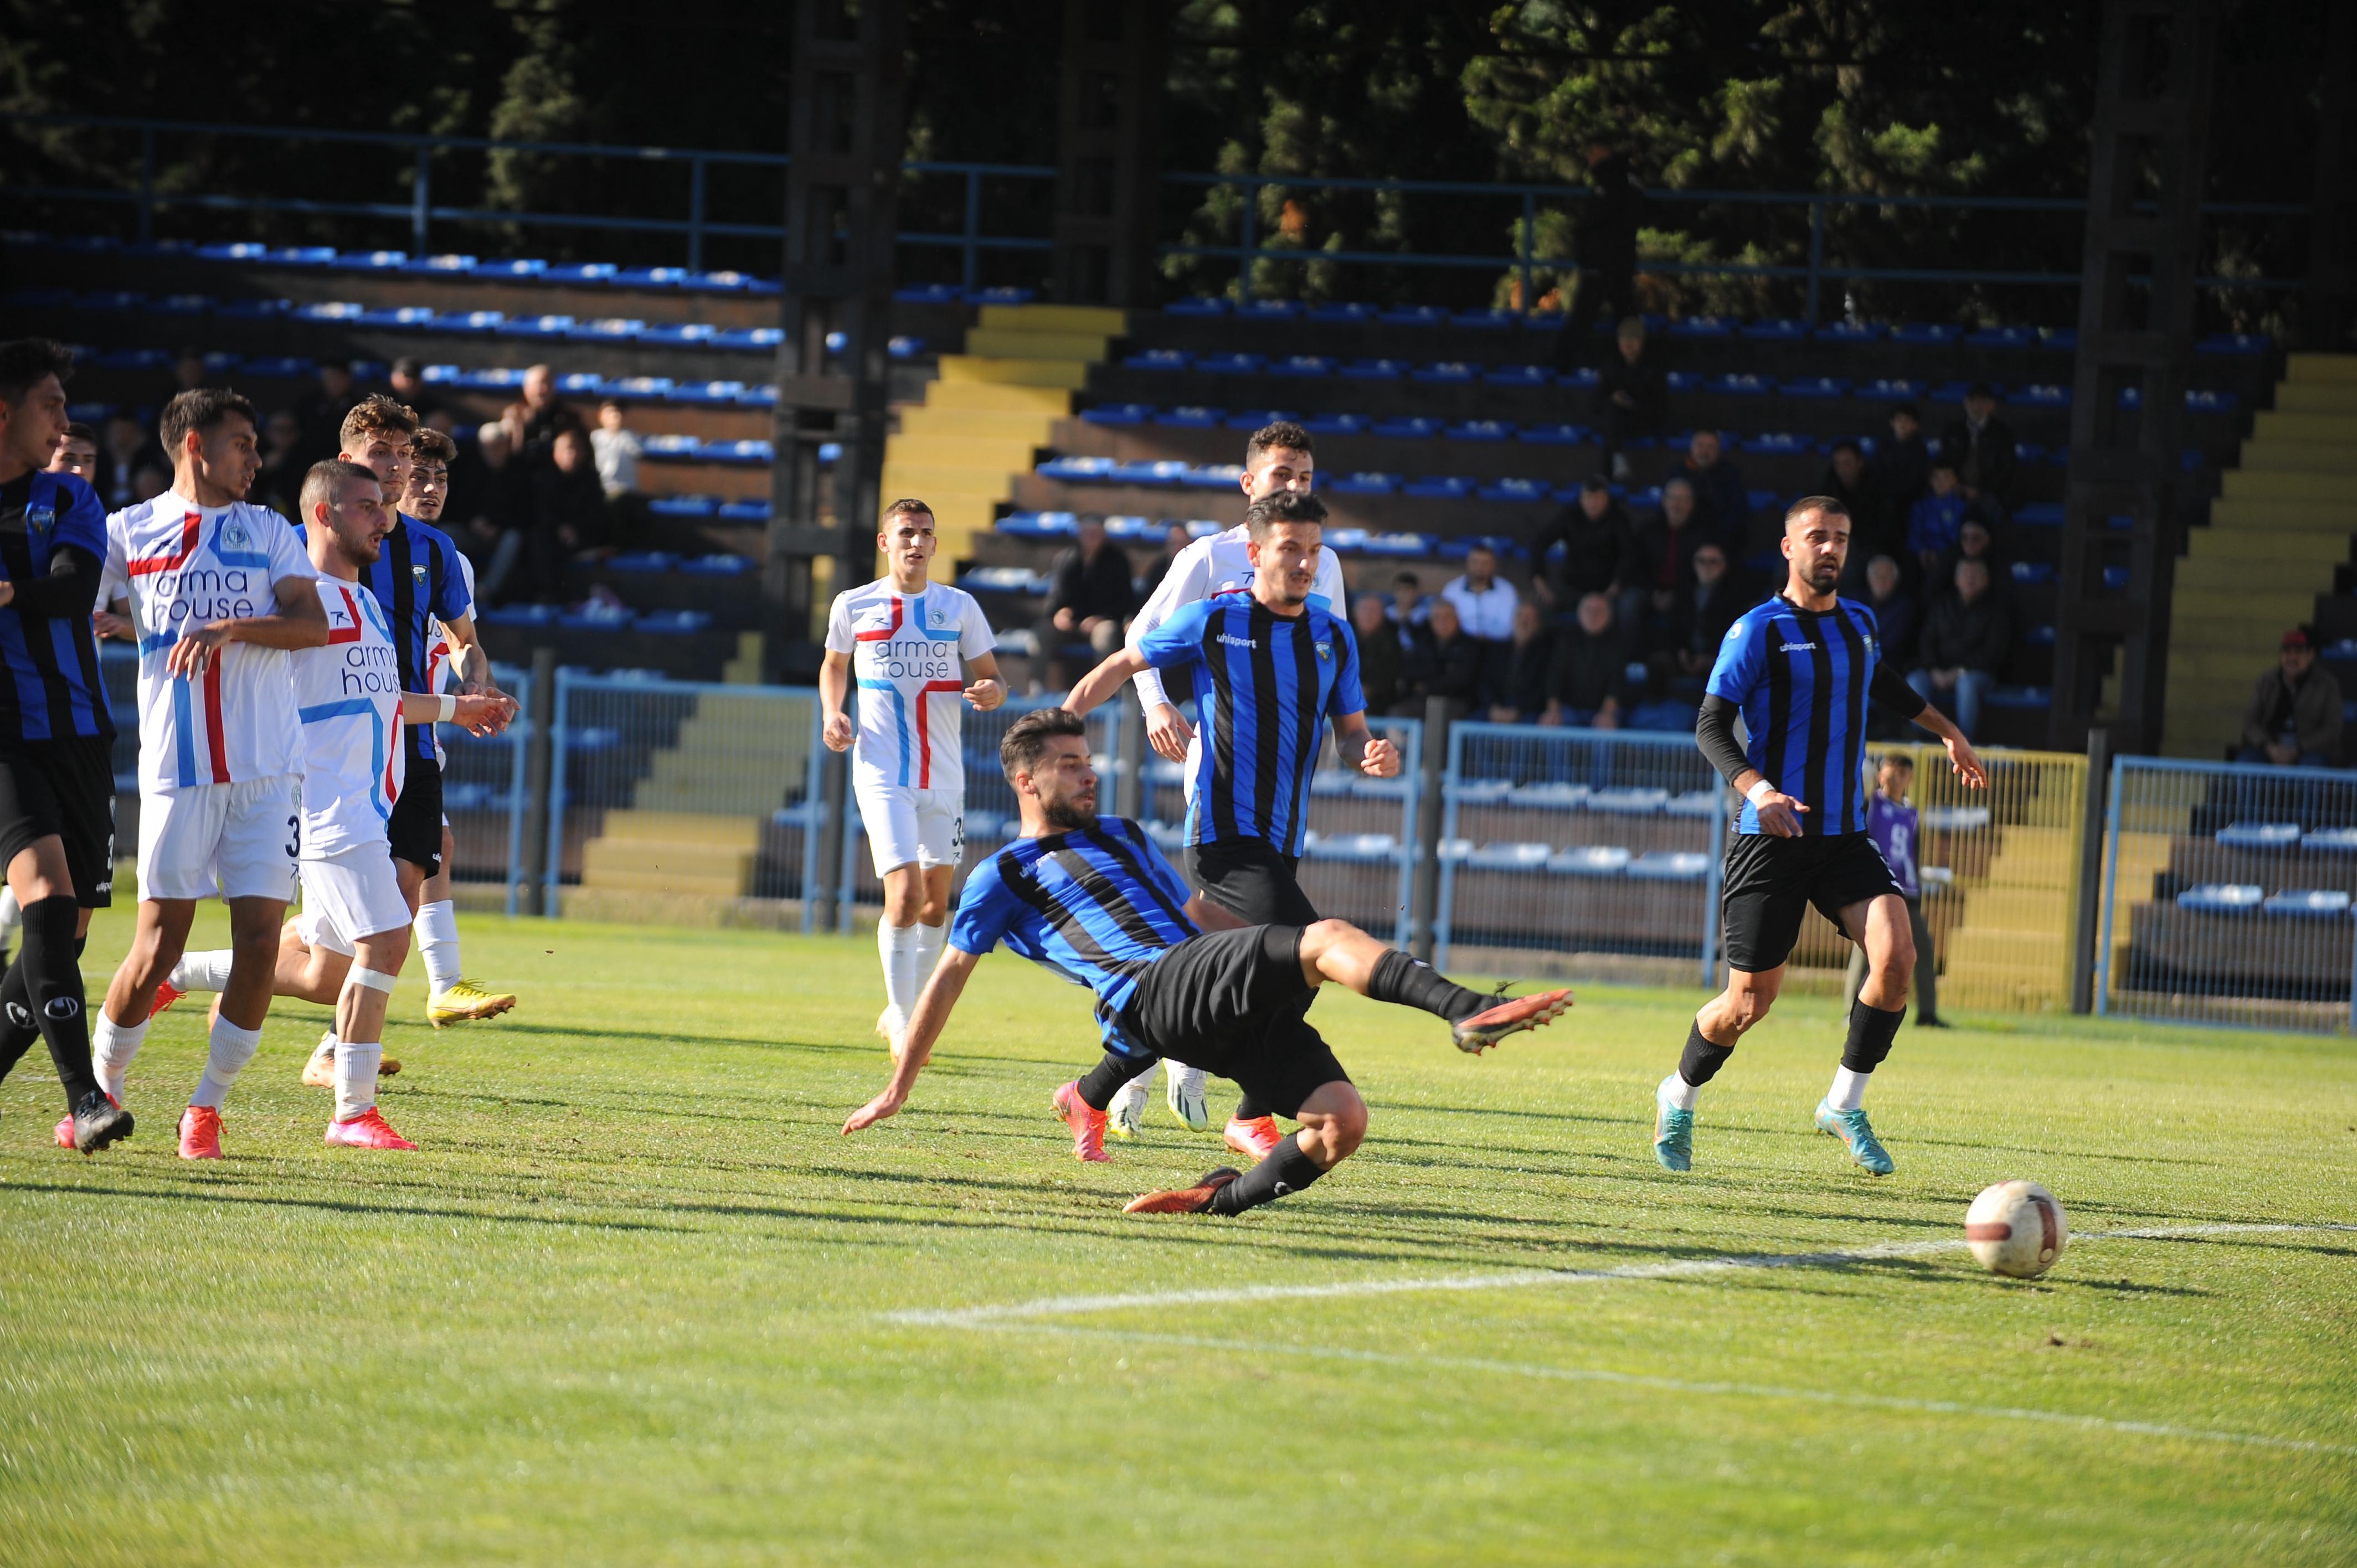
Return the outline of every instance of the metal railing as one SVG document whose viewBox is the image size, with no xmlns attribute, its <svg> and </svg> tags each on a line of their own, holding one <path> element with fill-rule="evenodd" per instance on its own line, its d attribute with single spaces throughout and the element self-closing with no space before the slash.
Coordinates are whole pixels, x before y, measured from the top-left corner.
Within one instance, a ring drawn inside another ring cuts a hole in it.
<svg viewBox="0 0 2357 1568">
<path fill-rule="evenodd" d="M 2111 778 L 2095 1004 L 2098 1013 L 2211 1024 L 2322 1031 L 2357 1027 L 2357 991 L 2352 990 L 2357 936 L 2351 895 L 2357 892 L 2357 779 L 2331 771 L 2123 757 Z"/>
<path fill-rule="evenodd" d="M 707 212 L 708 171 L 724 166 L 783 169 L 785 154 L 544 142 L 102 116 L 14 115 L 14 124 L 136 133 L 138 180 L 132 188 L 0 186 L 0 196 L 130 206 L 135 209 L 138 241 L 153 242 L 156 211 L 172 207 L 407 221 L 414 253 L 429 253 L 436 224 L 511 225 L 682 235 L 688 269 L 702 269 L 709 237 L 784 240 L 782 224 L 722 221 Z M 1442 181 L 1286 175 L 1172 172 L 1164 184 L 1240 192 L 1235 242 L 1163 244 L 1160 255 L 1232 258 L 1247 298 L 1259 263 L 1336 263 L 1512 272 L 1525 309 L 1535 300 L 1536 274 L 1573 269 L 1576 257 L 1541 253 L 1538 233 L 1543 209 L 1587 200 L 1592 188 L 1582 185 Z M 1728 191 L 1657 188 L 1647 199 L 1669 206 L 1805 207 L 1809 234 L 1805 263 L 1645 259 L 1639 270 L 1655 274 L 1805 281 L 1805 317 L 1822 320 L 1825 285 L 1857 282 L 2078 286 L 2078 271 L 1892 267 L 1846 263 L 1825 254 L 1832 215 L 1853 210 L 2028 211 L 2084 213 L 2083 199 L 1897 195 L 1859 192 Z M 405 151 L 412 160 L 411 196 L 406 203 L 243 196 L 160 189 L 156 178 L 157 136 L 209 135 L 272 141 L 371 145 Z M 1311 249 L 1265 244 L 1259 214 L 1264 192 L 1324 190 L 1484 199 L 1520 207 L 1512 252 L 1429 252 Z M 460 151 L 673 165 L 684 169 L 683 217 L 652 218 L 441 205 L 433 199 L 435 155 Z M 1047 166 L 923 161 L 903 164 L 904 175 L 952 177 L 963 182 L 962 224 L 956 231 L 903 231 L 901 244 L 958 251 L 963 288 L 977 287 L 985 252 L 1049 250 L 1047 235 L 983 232 L 983 182 L 995 179 L 1052 183 L 1059 171 Z M 2212 276 L 2197 280 L 2204 290 L 2283 292 L 2304 287 L 2301 277 Z M 2204 215 L 2305 218 L 2310 209 L 2293 203 L 2217 202 Z"/>
<path fill-rule="evenodd" d="M 510 727 L 497 736 L 477 738 L 454 724 L 437 726 L 444 757 L 444 807 L 453 839 L 452 878 L 464 883 L 506 883 L 507 914 L 518 913 L 527 799 L 525 763 L 531 736 L 532 678 L 528 668 L 494 664 L 493 682 L 519 703 L 519 714 Z"/>
</svg>

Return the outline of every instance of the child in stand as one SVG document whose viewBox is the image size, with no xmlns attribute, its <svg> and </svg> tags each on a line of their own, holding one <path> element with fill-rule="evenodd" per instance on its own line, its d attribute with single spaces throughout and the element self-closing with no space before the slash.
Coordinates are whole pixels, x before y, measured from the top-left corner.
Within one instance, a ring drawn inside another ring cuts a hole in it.
<svg viewBox="0 0 2357 1568">
<path fill-rule="evenodd" d="M 1915 946 L 1913 989 L 1916 1026 L 1941 1028 L 1947 1026 L 1937 1015 L 1937 956 L 1924 914 L 1917 859 L 1919 816 L 1908 800 L 1915 771 L 1911 757 L 1901 752 L 1889 752 L 1880 759 L 1876 790 L 1867 806 L 1867 831 L 1886 861 L 1905 900 Z M 1845 1008 L 1853 1004 L 1867 972 L 1863 947 L 1853 951 L 1845 984 Z"/>
</svg>

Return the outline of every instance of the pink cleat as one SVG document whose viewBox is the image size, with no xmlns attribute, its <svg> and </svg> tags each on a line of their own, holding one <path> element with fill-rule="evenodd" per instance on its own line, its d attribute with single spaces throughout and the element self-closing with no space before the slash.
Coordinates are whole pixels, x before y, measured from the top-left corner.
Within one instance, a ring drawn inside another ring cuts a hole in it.
<svg viewBox="0 0 2357 1568">
<path fill-rule="evenodd" d="M 1103 1141 L 1108 1118 L 1106 1112 L 1089 1107 L 1077 1094 L 1077 1082 L 1068 1082 L 1056 1090 L 1052 1101 L 1055 1110 L 1071 1129 L 1073 1136 L 1076 1157 L 1085 1163 L 1110 1163 L 1110 1155 L 1104 1151 Z"/>
<path fill-rule="evenodd" d="M 58 1147 L 70 1150 L 76 1147 L 72 1115 L 69 1113 L 55 1126 L 54 1140 Z"/>
<path fill-rule="evenodd" d="M 173 986 L 168 980 L 159 982 L 157 990 L 148 1015 L 151 1020 L 183 998 L 188 993 Z"/>
<path fill-rule="evenodd" d="M 222 1157 L 220 1144 L 221 1119 L 218 1109 L 191 1105 L 185 1111 L 178 1126 L 178 1154 L 181 1158 L 189 1160 L 209 1159 L 218 1160 Z"/>
<path fill-rule="evenodd" d="M 1257 1161 L 1266 1158 L 1281 1141 L 1282 1135 L 1273 1115 L 1245 1121 L 1232 1116 L 1224 1130 L 1224 1142 L 1231 1150 Z"/>
<path fill-rule="evenodd" d="M 376 1109 L 372 1108 L 351 1121 L 332 1122 L 325 1133 L 325 1142 L 328 1146 L 414 1151 L 416 1145 L 404 1138 L 389 1126 Z"/>
</svg>

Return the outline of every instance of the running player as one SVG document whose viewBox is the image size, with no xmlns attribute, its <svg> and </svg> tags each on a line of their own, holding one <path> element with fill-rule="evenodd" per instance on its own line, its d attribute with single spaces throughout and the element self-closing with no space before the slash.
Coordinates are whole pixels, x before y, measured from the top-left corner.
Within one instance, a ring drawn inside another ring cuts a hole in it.
<svg viewBox="0 0 2357 1568">
<path fill-rule="evenodd" d="M 1248 550 L 1254 570 L 1246 591 L 1225 591 L 1187 606 L 1133 646 L 1111 656 L 1074 688 L 1065 706 L 1084 715 L 1144 669 L 1189 671 L 1200 720 L 1189 780 L 1186 867 L 1190 885 L 1242 924 L 1308 927 L 1319 918 L 1295 878 L 1307 823 L 1308 788 L 1330 714 L 1340 760 L 1375 778 L 1394 776 L 1400 760 L 1391 741 L 1372 737 L 1366 722 L 1354 640 L 1347 621 L 1310 591 L 1322 546 L 1323 506 L 1313 494 L 1279 490 L 1247 509 Z M 1259 1160 L 1275 1147 L 1281 1136 L 1268 1108 L 1246 1100 L 1262 1115 L 1231 1118 L 1224 1141 L 1235 1152 Z M 1107 1104 L 1088 1099 L 1073 1131 L 1085 1159 L 1092 1124 L 1109 1123 Z"/>
<path fill-rule="evenodd" d="M 1768 1015 L 1810 903 L 1866 951 L 1869 972 L 1848 1015 L 1847 1039 L 1830 1090 L 1814 1113 L 1817 1127 L 1842 1141 L 1857 1165 L 1878 1176 L 1895 1168 L 1862 1108 L 1868 1079 L 1889 1053 L 1902 1016 L 1915 953 L 1906 900 L 1866 830 L 1863 766 L 1867 698 L 1933 732 L 1945 745 L 1953 770 L 1968 788 L 1986 788 L 1986 775 L 1967 738 L 1882 660 L 1877 619 L 1868 607 L 1835 596 L 1850 543 L 1851 518 L 1838 499 L 1808 496 L 1789 510 L 1781 548 L 1790 564 L 1784 590 L 1738 618 L 1722 641 L 1697 723 L 1699 747 L 1746 801 L 1725 854 L 1722 902 L 1728 984 L 1695 1019 L 1678 1069 L 1658 1086 L 1654 1151 L 1661 1165 L 1673 1171 L 1689 1170 L 1697 1092 L 1724 1066 L 1741 1036 Z M 1738 714 L 1749 737 L 1748 749 L 1734 738 Z"/>
<path fill-rule="evenodd" d="M 210 1034 L 208 1066 L 178 1127 L 182 1158 L 220 1158 L 221 1104 L 258 1044 L 270 997 L 278 931 L 293 890 L 300 818 L 295 800 L 302 752 L 287 652 L 325 644 L 328 626 L 300 542 L 279 513 L 242 500 L 259 468 L 253 405 L 231 391 L 193 388 L 172 398 L 159 423 L 176 472 L 172 490 L 108 517 L 108 573 L 126 585 L 140 657 L 140 906 L 135 942 L 111 983 L 92 1047 L 102 1087 L 119 1102 L 126 1072 L 144 1038 L 158 989 L 184 950 L 196 900 L 217 893 L 228 901 L 234 961 Z"/>
<path fill-rule="evenodd" d="M 1007 729 L 999 752 L 1022 814 L 1022 838 L 980 864 L 967 880 L 947 952 L 920 1001 L 888 1086 L 845 1122 L 846 1135 L 895 1114 L 903 1105 L 979 959 L 999 943 L 1092 990 L 1111 1062 L 1122 1056 L 1172 1058 L 1234 1080 L 1302 1126 L 1246 1173 L 1222 1166 L 1188 1188 L 1143 1194 L 1125 1211 L 1239 1213 L 1308 1187 L 1357 1148 L 1367 1128 L 1367 1107 L 1306 1014 L 1322 982 L 1334 981 L 1373 999 L 1417 1007 L 1448 1021 L 1455 1045 L 1476 1054 L 1507 1036 L 1548 1022 L 1569 1004 L 1560 989 L 1503 1002 L 1469 991 L 1342 921 L 1245 927 L 1187 887 L 1135 822 L 1099 817 L 1083 720 L 1065 709 L 1026 713 Z M 1130 1070 L 1103 1064 L 1092 1075 L 1108 1099 Z"/>
<path fill-rule="evenodd" d="M 390 624 L 376 598 L 360 585 L 397 524 L 371 470 L 335 458 L 315 465 L 307 474 L 299 500 L 308 554 L 320 575 L 317 589 L 331 629 L 327 647 L 293 655 L 293 680 L 304 739 L 303 821 L 299 868 L 304 897 L 303 915 L 281 928 L 274 992 L 335 1007 L 335 1023 L 323 1045 L 326 1070 L 305 1078 L 335 1089 L 337 1105 L 325 1139 L 331 1145 L 406 1150 L 414 1146 L 393 1131 L 374 1107 L 387 1004 L 410 945 L 410 918 L 386 834 L 404 785 L 408 748 L 401 745 L 404 725 L 455 721 L 479 734 L 505 725 L 514 706 L 505 695 L 406 693 L 401 691 Z M 174 974 L 186 989 L 220 989 L 231 954 L 189 953 Z"/>
<path fill-rule="evenodd" d="M 1187 606 L 1219 593 L 1246 588 L 1254 574 L 1244 524 L 1194 542 L 1183 549 L 1128 628 L 1127 645 L 1135 649 L 1145 637 Z M 1311 434 L 1296 423 L 1279 420 L 1255 431 L 1245 444 L 1241 486 L 1250 503 L 1284 492 L 1310 493 L 1314 481 L 1315 463 Z M 1194 732 L 1181 710 L 1185 696 L 1169 693 L 1163 671 L 1148 667 L 1135 677 L 1150 745 L 1165 760 L 1186 766 Z M 1210 1122 L 1202 1075 L 1189 1068 L 1167 1068 L 1166 1099 L 1174 1115 L 1189 1127 L 1200 1131 Z M 1266 1112 L 1246 1097 L 1229 1120 L 1226 1136 L 1231 1148 L 1255 1147 L 1276 1133 Z M 1311 593 L 1347 619 L 1346 590 L 1339 555 L 1321 546 Z M 1132 1135 L 1142 1122 L 1151 1069 L 1114 1098 L 1111 1126 L 1120 1135 Z M 1253 922 L 1296 920 L 1308 910 L 1232 906 L 1232 911 Z"/>
<path fill-rule="evenodd" d="M 938 543 L 933 515 L 922 500 L 902 499 L 887 507 L 877 540 L 888 563 L 890 575 L 836 596 L 831 607 L 820 682 L 825 745 L 838 752 L 854 747 L 855 792 L 886 903 L 877 935 L 888 1002 L 877 1026 L 899 1055 L 909 1014 L 942 948 L 950 886 L 964 848 L 961 699 L 985 712 L 1005 701 L 990 626 L 972 596 L 952 586 L 929 584 L 929 569 Z M 854 680 L 863 693 L 856 735 L 845 703 Z M 974 676 L 970 684 L 961 675 L 961 656 Z"/>
<path fill-rule="evenodd" d="M 114 794 L 111 757 L 114 734 L 90 625 L 106 547 L 104 506 L 83 479 L 43 467 L 62 445 L 70 351 L 46 338 L 0 343 L 0 659 L 8 678 L 0 684 L 0 867 L 22 917 L 23 949 L 0 983 L 0 1078 L 39 1039 L 45 1040 L 59 1074 L 68 1111 L 57 1132 L 60 1144 L 89 1154 L 133 1133 L 134 1118 L 101 1089 L 92 1071 L 83 983 L 79 963 L 92 908 L 111 904 Z"/>
</svg>

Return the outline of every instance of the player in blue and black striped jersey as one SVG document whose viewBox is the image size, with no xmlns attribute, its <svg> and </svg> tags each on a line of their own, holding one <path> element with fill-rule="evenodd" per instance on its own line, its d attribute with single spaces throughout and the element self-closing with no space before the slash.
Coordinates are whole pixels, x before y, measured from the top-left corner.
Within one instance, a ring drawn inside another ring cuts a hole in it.
<svg viewBox="0 0 2357 1568">
<path fill-rule="evenodd" d="M 1894 1168 L 1862 1108 L 1867 1078 L 1888 1055 L 1903 1012 L 1914 956 L 1911 925 L 1903 895 L 1866 830 L 1866 705 L 1869 698 L 1938 735 L 1966 787 L 1986 788 L 1986 772 L 1963 732 L 1882 661 L 1874 612 L 1835 593 L 1849 547 L 1851 519 L 1839 500 L 1812 496 L 1792 504 L 1781 546 L 1790 564 L 1784 590 L 1738 618 L 1723 640 L 1698 718 L 1697 744 L 1745 801 L 1726 854 L 1721 903 L 1729 985 L 1696 1015 L 1679 1066 L 1657 1089 L 1655 1155 L 1667 1169 L 1688 1170 L 1697 1091 L 1724 1065 L 1741 1036 L 1767 1015 L 1810 904 L 1865 950 L 1870 972 L 1850 1012 L 1847 1039 L 1833 1086 L 1814 1114 L 1819 1128 L 1842 1141 L 1857 1165 L 1878 1176 Z M 1733 726 L 1740 717 L 1749 744 L 1738 744 Z"/>
<path fill-rule="evenodd" d="M 1112 1067 L 1096 1069 L 1107 1097 L 1143 1061 L 1163 1057 L 1233 1079 L 1302 1126 L 1245 1174 L 1222 1166 L 1189 1187 L 1142 1195 L 1125 1211 L 1237 1213 L 1307 1187 L 1357 1148 L 1367 1128 L 1366 1105 L 1305 1014 L 1321 984 L 1329 980 L 1372 998 L 1418 1007 L 1448 1021 L 1457 1046 L 1471 1053 L 1561 1015 L 1570 993 L 1557 990 L 1501 1002 L 1464 988 L 1341 920 L 1245 926 L 1187 887 L 1136 822 L 1095 814 L 1096 784 L 1082 718 L 1064 708 L 1030 712 L 1010 725 L 1001 743 L 1001 764 L 1019 803 L 1022 835 L 969 874 L 942 960 L 918 1002 L 888 1088 L 846 1121 L 846 1135 L 895 1114 L 902 1107 L 978 961 L 1000 942 L 1091 992 Z M 1103 1112 L 1079 1099 L 1079 1083 L 1065 1083 L 1054 1096 L 1085 1158 L 1103 1159 Z"/>
<path fill-rule="evenodd" d="M 57 1140 L 87 1154 L 131 1133 L 134 1120 L 102 1090 L 93 1074 L 80 957 L 91 909 L 111 903 L 114 808 L 113 727 L 100 674 L 91 621 L 106 551 L 104 507 L 88 485 L 74 475 L 44 471 L 67 429 L 64 380 L 71 372 L 71 351 L 44 338 L 0 343 L 0 865 L 23 910 L 23 948 L 0 982 L 0 1077 L 11 1069 L 38 1037 L 47 1042 L 69 1103 Z"/>
</svg>

